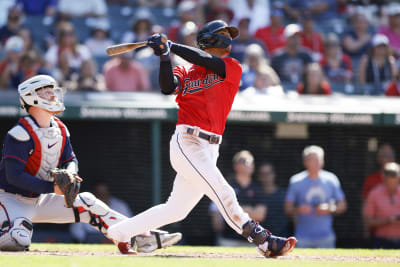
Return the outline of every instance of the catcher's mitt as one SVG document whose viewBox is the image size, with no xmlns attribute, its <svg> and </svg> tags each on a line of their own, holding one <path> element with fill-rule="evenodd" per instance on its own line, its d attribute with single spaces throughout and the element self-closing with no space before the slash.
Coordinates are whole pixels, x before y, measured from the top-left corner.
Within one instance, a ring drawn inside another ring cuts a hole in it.
<svg viewBox="0 0 400 267">
<path fill-rule="evenodd" d="M 49 174 L 53 179 L 54 177 L 54 182 L 60 189 L 63 192 L 66 205 L 68 208 L 72 207 L 74 201 L 76 197 L 79 192 L 80 186 L 80 182 L 76 175 L 65 169 L 52 169 L 54 170 L 50 170 Z"/>
</svg>

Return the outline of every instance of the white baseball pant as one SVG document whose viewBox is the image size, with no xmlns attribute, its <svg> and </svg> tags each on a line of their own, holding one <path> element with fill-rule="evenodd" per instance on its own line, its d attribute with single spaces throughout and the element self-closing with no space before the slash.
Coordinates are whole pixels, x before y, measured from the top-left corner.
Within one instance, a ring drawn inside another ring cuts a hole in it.
<svg viewBox="0 0 400 267">
<path fill-rule="evenodd" d="M 176 222 L 184 219 L 200 200 L 206 194 L 217 206 L 225 220 L 238 234 L 242 234 L 242 226 L 250 219 L 247 213 L 240 207 L 233 189 L 227 182 L 217 167 L 216 164 L 219 153 L 219 144 L 211 144 L 206 140 L 187 133 L 188 125 L 178 125 L 175 132 L 170 141 L 170 158 L 171 164 L 177 173 L 173 186 L 172 191 L 166 203 L 155 206 L 133 217 L 120 222 L 112 226 L 108 230 L 108 235 L 115 240 L 122 242 L 128 242 L 132 236 Z M 201 130 L 204 133 L 213 135 L 213 133 Z"/>
</svg>

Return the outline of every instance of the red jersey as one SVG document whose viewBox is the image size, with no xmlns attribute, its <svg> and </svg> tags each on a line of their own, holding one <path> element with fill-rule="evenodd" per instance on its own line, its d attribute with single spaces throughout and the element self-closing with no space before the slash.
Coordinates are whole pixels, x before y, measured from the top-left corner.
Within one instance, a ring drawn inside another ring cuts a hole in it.
<svg viewBox="0 0 400 267">
<path fill-rule="evenodd" d="M 262 41 L 270 54 L 271 56 L 278 49 L 279 49 L 285 46 L 286 41 L 284 35 L 284 30 L 285 28 L 283 26 L 277 29 L 278 30 L 274 30 L 269 26 L 258 29 L 255 34 L 254 37 L 255 38 Z"/>
<path fill-rule="evenodd" d="M 392 83 L 391 81 L 387 87 L 385 94 L 387 96 L 400 96 L 400 83 L 398 83 L 394 81 L 392 81 Z"/>
<path fill-rule="evenodd" d="M 174 75 L 178 77 L 180 81 L 180 85 L 176 89 L 175 94 L 177 94 L 176 101 L 179 107 L 178 114 L 178 120 L 177 125 L 184 124 L 201 127 L 201 129 L 222 135 L 224 131 L 227 117 L 231 109 L 234 98 L 238 91 L 242 70 L 240 63 L 235 59 L 228 57 L 222 59 L 225 63 L 226 78 L 224 79 L 213 72 L 203 67 L 197 65 L 181 66 L 174 67 Z"/>
</svg>

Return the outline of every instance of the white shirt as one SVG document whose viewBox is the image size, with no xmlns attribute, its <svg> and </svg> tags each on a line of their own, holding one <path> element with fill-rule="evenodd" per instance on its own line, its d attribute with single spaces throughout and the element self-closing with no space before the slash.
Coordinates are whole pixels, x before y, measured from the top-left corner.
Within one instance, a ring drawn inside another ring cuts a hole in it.
<svg viewBox="0 0 400 267">
<path fill-rule="evenodd" d="M 107 7 L 105 1 L 106 0 L 59 0 L 58 3 L 58 11 L 76 16 L 82 16 L 88 13 L 93 13 L 97 15 L 106 15 L 107 13 Z"/>
</svg>

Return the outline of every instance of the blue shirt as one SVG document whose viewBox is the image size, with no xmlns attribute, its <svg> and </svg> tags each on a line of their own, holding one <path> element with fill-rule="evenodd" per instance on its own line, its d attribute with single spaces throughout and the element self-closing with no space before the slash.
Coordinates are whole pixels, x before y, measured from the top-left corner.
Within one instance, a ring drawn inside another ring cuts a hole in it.
<svg viewBox="0 0 400 267">
<path fill-rule="evenodd" d="M 18 4 L 20 4 L 23 8 L 24 12 L 29 15 L 45 15 L 47 7 L 56 7 L 58 1 L 54 0 L 18 0 Z"/>
<path fill-rule="evenodd" d="M 298 206 L 305 204 L 312 206 L 313 208 L 322 203 L 329 203 L 331 200 L 336 202 L 344 199 L 345 197 L 338 178 L 335 174 L 324 170 L 320 170 L 318 179 L 310 179 L 306 170 L 291 177 L 288 190 L 286 196 L 286 201 L 291 202 Z M 295 229 L 295 236 L 300 238 L 311 239 L 319 239 L 334 235 L 333 226 L 332 228 L 333 216 L 331 215 L 317 215 L 314 211 L 309 215 L 297 214 L 297 223 Z"/>
<path fill-rule="evenodd" d="M 24 171 L 28 159 L 34 149 L 34 142 L 32 137 L 27 142 L 19 141 L 12 137 L 11 135 L 7 134 L 3 145 L 2 154 L 2 158 L 0 162 L 0 188 L 5 190 L 7 192 L 19 194 L 28 197 L 36 197 L 40 194 L 45 193 L 50 193 L 54 191 L 52 182 L 48 182 L 35 177 Z M 76 161 L 69 137 L 66 137 L 66 140 L 63 152 L 61 156 L 60 163 L 58 167 L 61 168 L 71 161 Z M 33 121 L 37 124 L 34 118 L 30 117 Z M 19 125 L 25 128 L 19 121 L 18 124 Z"/>
</svg>

